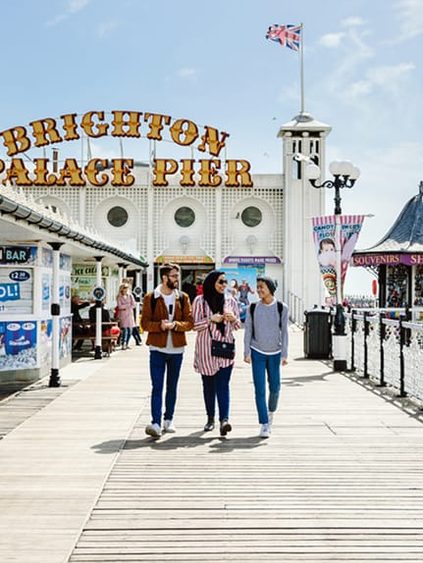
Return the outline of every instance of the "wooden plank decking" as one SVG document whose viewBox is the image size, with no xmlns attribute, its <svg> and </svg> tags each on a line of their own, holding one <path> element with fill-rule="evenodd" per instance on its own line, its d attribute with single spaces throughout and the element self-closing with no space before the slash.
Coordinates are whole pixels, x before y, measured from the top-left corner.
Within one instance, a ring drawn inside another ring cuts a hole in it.
<svg viewBox="0 0 423 563">
<path fill-rule="evenodd" d="M 294 332 L 291 339 L 291 360 L 285 371 L 280 408 L 270 440 L 259 440 L 249 367 L 241 362 L 241 345 L 232 385 L 232 421 L 235 428 L 228 439 L 220 439 L 217 432 L 203 434 L 204 418 L 200 379 L 192 370 L 192 339 L 185 359 L 176 416 L 177 433 L 167 435 L 155 442 L 144 435 L 144 427 L 149 419 L 148 352 L 144 347 L 118 353 L 103 362 L 97 371 L 71 388 L 0 441 L 0 558 L 1 562 L 76 562 L 235 561 L 358 561 L 362 562 L 395 561 L 420 562 L 423 558 L 423 428 L 418 416 L 413 416 L 340 374 L 333 374 L 323 362 L 302 360 L 301 333 Z"/>
</svg>

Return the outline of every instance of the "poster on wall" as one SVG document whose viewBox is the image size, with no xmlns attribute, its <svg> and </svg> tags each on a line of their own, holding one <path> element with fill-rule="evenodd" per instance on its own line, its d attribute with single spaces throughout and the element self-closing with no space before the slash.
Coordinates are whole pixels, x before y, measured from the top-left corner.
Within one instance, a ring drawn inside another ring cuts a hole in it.
<svg viewBox="0 0 423 563">
<path fill-rule="evenodd" d="M 50 311 L 51 297 L 52 276 L 51 272 L 46 272 L 42 274 L 42 311 L 48 312 Z"/>
<path fill-rule="evenodd" d="M 51 366 L 51 359 L 52 337 L 52 320 L 50 319 L 40 321 L 40 329 L 39 338 L 38 355 L 39 365 L 47 368 L 48 370 Z"/>
<path fill-rule="evenodd" d="M 232 267 L 225 265 L 224 270 L 228 280 L 227 293 L 233 295 L 238 302 L 241 320 L 245 321 L 246 311 L 250 303 L 258 300 L 256 289 L 256 281 L 257 277 L 260 273 L 256 267 Z"/>
<path fill-rule="evenodd" d="M 62 313 L 67 315 L 70 311 L 71 286 L 70 273 L 64 273 L 60 275 L 59 290 L 59 301 Z"/>
<path fill-rule="evenodd" d="M 0 371 L 34 368 L 37 367 L 37 327 L 36 322 L 28 321 L 15 321 L 11 322 L 0 322 Z"/>
<path fill-rule="evenodd" d="M 32 268 L 20 268 L 0 267 L 0 312 L 5 313 L 9 313 L 17 315 L 33 314 L 33 272 Z"/>
<path fill-rule="evenodd" d="M 72 316 L 60 318 L 59 329 L 59 355 L 60 359 L 65 358 L 71 355 L 72 345 Z"/>
</svg>

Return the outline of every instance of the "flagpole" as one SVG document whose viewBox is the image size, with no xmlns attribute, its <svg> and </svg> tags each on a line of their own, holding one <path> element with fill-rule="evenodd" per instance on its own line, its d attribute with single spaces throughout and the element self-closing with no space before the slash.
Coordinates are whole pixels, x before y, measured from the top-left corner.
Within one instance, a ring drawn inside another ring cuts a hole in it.
<svg viewBox="0 0 423 563">
<path fill-rule="evenodd" d="M 300 83 L 301 105 L 301 109 L 300 114 L 304 114 L 304 59 L 303 55 L 304 33 L 304 27 L 302 22 L 300 25 L 301 29 L 300 46 Z"/>
</svg>

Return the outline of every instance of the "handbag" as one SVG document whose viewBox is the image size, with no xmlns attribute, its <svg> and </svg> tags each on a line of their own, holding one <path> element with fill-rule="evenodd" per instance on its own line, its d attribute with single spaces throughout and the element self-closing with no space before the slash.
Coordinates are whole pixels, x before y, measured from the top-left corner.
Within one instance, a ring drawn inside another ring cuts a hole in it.
<svg viewBox="0 0 423 563">
<path fill-rule="evenodd" d="M 212 339 L 211 340 L 211 356 L 218 357 L 228 359 L 235 359 L 235 342 L 230 342 Z M 211 331 L 209 326 L 210 337 L 212 336 Z"/>
<path fill-rule="evenodd" d="M 211 344 L 211 355 L 217 357 L 228 359 L 235 359 L 235 342 L 229 342 L 217 340 L 212 339 Z"/>
</svg>

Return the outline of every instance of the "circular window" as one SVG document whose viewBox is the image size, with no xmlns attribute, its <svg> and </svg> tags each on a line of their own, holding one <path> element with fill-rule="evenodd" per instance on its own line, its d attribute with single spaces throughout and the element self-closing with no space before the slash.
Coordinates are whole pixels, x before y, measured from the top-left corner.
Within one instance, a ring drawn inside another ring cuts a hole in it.
<svg viewBox="0 0 423 563">
<path fill-rule="evenodd" d="M 181 227 L 190 227 L 194 223 L 195 219 L 195 212 L 189 207 L 181 207 L 176 210 L 174 217 L 176 223 Z"/>
<path fill-rule="evenodd" d="M 262 214 L 261 210 L 253 206 L 251 206 L 244 209 L 241 215 L 242 222 L 249 227 L 254 227 L 258 225 L 262 222 Z"/>
<path fill-rule="evenodd" d="M 128 220 L 128 213 L 123 207 L 117 206 L 110 209 L 107 214 L 107 219 L 110 224 L 115 227 L 120 227 L 126 224 Z"/>
</svg>

